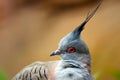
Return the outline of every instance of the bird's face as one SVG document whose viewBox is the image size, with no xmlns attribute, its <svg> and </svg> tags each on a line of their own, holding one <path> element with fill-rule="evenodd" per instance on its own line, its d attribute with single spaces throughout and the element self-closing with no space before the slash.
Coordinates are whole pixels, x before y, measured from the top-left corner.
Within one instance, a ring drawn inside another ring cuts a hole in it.
<svg viewBox="0 0 120 80">
<path fill-rule="evenodd" d="M 51 53 L 51 56 L 58 55 L 64 60 L 76 60 L 80 61 L 84 59 L 86 59 L 86 60 L 90 58 L 89 51 L 89 50 L 86 45 L 82 40 L 78 38 L 79 39 L 75 39 L 70 35 L 72 34 L 70 34 L 66 36 L 62 39 L 61 40 L 59 44 L 59 46 L 57 50 Z"/>
<path fill-rule="evenodd" d="M 60 55 L 62 59 L 67 60 L 79 60 L 83 59 L 85 55 L 89 55 L 89 51 L 87 47 L 83 41 L 79 39 L 78 39 L 76 40 L 75 40 L 68 42 L 64 44 L 64 40 L 60 42 L 60 44 L 58 50 L 62 53 L 58 54 Z"/>
</svg>

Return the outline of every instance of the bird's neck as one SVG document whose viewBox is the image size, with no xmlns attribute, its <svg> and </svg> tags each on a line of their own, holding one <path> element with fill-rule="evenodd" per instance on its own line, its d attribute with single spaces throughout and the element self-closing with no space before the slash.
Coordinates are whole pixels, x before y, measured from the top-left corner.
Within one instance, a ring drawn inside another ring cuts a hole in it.
<svg viewBox="0 0 120 80">
<path fill-rule="evenodd" d="M 91 56 L 89 55 L 87 55 L 83 57 L 78 61 L 82 63 L 83 63 L 84 67 L 91 73 Z"/>
<path fill-rule="evenodd" d="M 91 74 L 91 59 L 90 55 L 81 55 L 83 56 L 79 56 L 79 58 L 75 60 L 73 60 L 81 64 L 82 63 L 85 69 L 86 68 Z"/>
</svg>

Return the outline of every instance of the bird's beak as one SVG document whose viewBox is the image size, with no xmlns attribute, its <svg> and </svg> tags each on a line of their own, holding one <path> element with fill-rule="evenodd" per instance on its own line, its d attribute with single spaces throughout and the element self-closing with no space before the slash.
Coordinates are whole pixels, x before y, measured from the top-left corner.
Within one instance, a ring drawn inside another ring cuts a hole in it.
<svg viewBox="0 0 120 80">
<path fill-rule="evenodd" d="M 53 52 L 49 55 L 51 56 L 60 55 L 61 53 L 61 51 L 59 50 L 57 50 Z"/>
</svg>

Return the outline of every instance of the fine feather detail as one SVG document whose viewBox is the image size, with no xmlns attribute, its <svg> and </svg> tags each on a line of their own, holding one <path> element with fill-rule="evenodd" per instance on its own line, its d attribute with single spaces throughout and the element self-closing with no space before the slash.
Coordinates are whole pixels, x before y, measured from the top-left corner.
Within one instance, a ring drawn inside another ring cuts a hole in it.
<svg viewBox="0 0 120 80">
<path fill-rule="evenodd" d="M 45 64 L 37 63 L 33 63 L 33 64 L 24 68 L 21 72 L 16 75 L 16 77 L 11 80 L 48 80 L 48 74 L 49 72 L 47 66 L 43 65 Z"/>
</svg>

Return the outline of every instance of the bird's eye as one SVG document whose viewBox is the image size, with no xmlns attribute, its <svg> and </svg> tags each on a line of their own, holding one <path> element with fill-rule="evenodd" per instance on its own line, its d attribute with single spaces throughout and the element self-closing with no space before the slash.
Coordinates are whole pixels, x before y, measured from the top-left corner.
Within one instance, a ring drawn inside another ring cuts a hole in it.
<svg viewBox="0 0 120 80">
<path fill-rule="evenodd" d="M 75 51 L 77 50 L 73 47 L 69 47 L 66 51 L 66 52 L 71 53 L 77 52 Z"/>
</svg>

